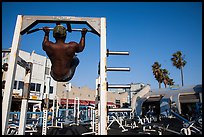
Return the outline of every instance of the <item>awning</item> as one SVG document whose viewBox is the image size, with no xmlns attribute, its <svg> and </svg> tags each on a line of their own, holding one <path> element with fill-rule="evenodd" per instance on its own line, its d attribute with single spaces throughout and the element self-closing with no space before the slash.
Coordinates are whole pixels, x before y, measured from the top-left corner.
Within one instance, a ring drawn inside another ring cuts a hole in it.
<svg viewBox="0 0 204 137">
<path fill-rule="evenodd" d="M 162 96 L 159 96 L 155 97 L 150 97 L 144 102 L 156 102 L 161 100 Z"/>
<path fill-rule="evenodd" d="M 80 105 L 95 105 L 95 101 L 85 100 L 79 100 Z M 74 99 L 68 99 L 68 104 L 70 105 L 74 105 Z M 61 99 L 61 103 L 62 105 L 66 105 L 67 99 Z M 113 106 L 116 105 L 112 102 L 108 102 L 107 105 L 109 106 Z"/>
<path fill-rule="evenodd" d="M 180 95 L 179 98 L 180 103 L 194 103 L 199 102 L 199 94 L 186 94 L 184 95 Z"/>
</svg>

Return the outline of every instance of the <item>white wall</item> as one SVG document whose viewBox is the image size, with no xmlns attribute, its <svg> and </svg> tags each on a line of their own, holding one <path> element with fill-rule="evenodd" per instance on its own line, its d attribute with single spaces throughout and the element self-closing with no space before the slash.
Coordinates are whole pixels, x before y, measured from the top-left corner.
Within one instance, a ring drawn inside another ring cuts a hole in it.
<svg viewBox="0 0 204 137">
<path fill-rule="evenodd" d="M 49 69 L 50 70 L 51 68 L 51 63 L 49 59 L 44 56 L 38 54 L 33 52 L 31 53 L 25 51 L 19 50 L 19 57 L 26 61 L 26 62 L 32 60 L 33 62 L 33 67 L 32 72 L 31 83 L 41 84 L 40 91 L 41 92 L 31 91 L 30 94 L 30 99 L 32 99 L 32 96 L 38 96 L 35 99 L 40 100 L 44 99 L 43 98 L 44 89 L 44 85 L 46 85 L 46 76 L 45 71 L 46 65 Z M 25 68 L 24 68 L 19 65 L 17 65 L 16 70 L 15 79 L 16 81 L 20 81 L 24 82 L 25 70 Z M 58 82 L 54 81 L 51 77 L 51 82 L 50 86 L 53 86 L 53 93 L 56 93 L 57 83 Z M 20 95 L 21 96 L 22 94 L 22 90 L 14 89 L 13 93 L 16 93 Z M 5 64 L 5 62 L 9 56 L 8 54 L 8 57 L 3 57 L 2 60 Z M 53 94 L 50 94 L 50 99 L 52 99 L 54 97 Z M 29 102 L 37 103 L 36 102 L 35 100 L 34 101 L 30 100 Z M 6 78 L 4 77 L 3 77 L 2 80 Z M 48 74 L 50 77 L 50 71 L 49 74 Z M 8 75 L 7 73 L 6 75 Z"/>
</svg>

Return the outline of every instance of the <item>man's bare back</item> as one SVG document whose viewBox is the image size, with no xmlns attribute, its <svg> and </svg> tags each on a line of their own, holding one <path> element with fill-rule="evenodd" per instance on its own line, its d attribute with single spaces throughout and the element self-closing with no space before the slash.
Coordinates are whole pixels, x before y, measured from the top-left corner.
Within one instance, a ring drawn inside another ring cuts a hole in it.
<svg viewBox="0 0 204 137">
<path fill-rule="evenodd" d="M 55 43 L 49 41 L 49 31 L 47 27 L 44 27 L 43 29 L 45 33 L 45 36 L 42 45 L 43 45 L 43 49 L 47 54 L 50 59 L 52 64 L 51 69 L 51 75 L 53 78 L 55 80 L 59 82 L 65 82 L 71 80 L 74 74 L 76 68 L 79 63 L 79 61 L 75 54 L 83 51 L 85 46 L 85 34 L 87 33 L 87 29 L 82 29 L 82 35 L 79 43 L 75 42 L 73 42 L 65 43 L 66 35 L 67 34 L 64 34 L 67 31 L 65 30 L 59 30 L 63 27 L 59 27 L 55 30 L 54 28 L 53 36 L 55 37 L 56 41 Z M 59 35 L 57 37 L 54 33 L 56 33 L 59 31 L 59 34 L 63 32 L 63 36 L 63 37 Z"/>
</svg>

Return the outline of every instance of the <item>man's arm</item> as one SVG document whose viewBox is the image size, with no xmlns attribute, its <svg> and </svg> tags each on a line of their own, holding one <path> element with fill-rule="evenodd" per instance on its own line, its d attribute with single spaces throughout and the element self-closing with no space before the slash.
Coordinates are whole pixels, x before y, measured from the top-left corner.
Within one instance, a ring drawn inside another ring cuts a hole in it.
<svg viewBox="0 0 204 137">
<path fill-rule="evenodd" d="M 49 46 L 49 42 L 50 44 L 49 39 L 49 35 L 50 29 L 49 31 L 48 27 L 43 27 L 43 31 L 45 32 L 44 38 L 42 43 L 43 49 L 44 50 L 46 50 L 46 47 Z"/>
<path fill-rule="evenodd" d="M 82 52 L 84 50 L 85 44 L 85 36 L 88 30 L 85 28 L 83 28 L 81 32 L 81 38 L 76 52 L 79 53 L 77 52 Z"/>
</svg>

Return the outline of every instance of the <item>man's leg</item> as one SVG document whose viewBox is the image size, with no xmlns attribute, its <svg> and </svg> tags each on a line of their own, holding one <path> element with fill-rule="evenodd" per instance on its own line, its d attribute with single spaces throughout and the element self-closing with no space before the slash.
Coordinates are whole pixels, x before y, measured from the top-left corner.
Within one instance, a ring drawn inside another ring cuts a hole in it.
<svg viewBox="0 0 204 137">
<path fill-rule="evenodd" d="M 70 81 L 74 75 L 76 68 L 77 67 L 79 63 L 79 59 L 75 56 L 74 56 L 72 61 L 69 75 L 65 80 L 66 81 Z"/>
</svg>

